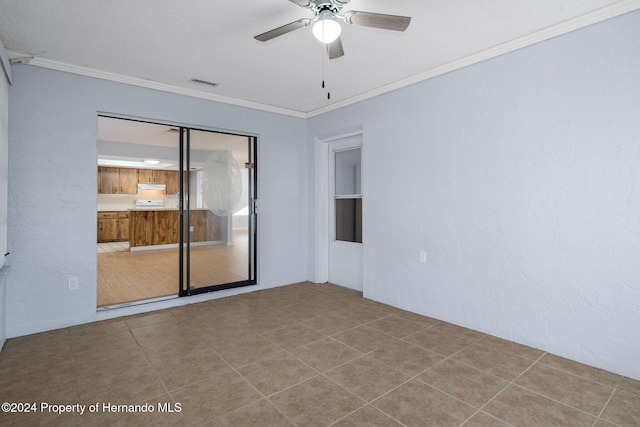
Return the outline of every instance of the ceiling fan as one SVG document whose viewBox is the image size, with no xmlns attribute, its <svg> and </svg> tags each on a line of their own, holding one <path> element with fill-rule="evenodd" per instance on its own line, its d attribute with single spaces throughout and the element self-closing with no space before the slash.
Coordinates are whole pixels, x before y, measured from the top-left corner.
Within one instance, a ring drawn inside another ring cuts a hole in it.
<svg viewBox="0 0 640 427">
<path fill-rule="evenodd" d="M 338 58 L 345 55 L 340 37 L 341 28 L 338 19 L 347 24 L 352 24 L 375 28 L 399 31 L 405 31 L 411 21 L 410 17 L 367 12 L 350 10 L 343 14 L 339 14 L 341 10 L 350 0 L 288 0 L 303 8 L 311 10 L 314 14 L 315 18 L 304 18 L 255 36 L 254 39 L 264 42 L 298 29 L 313 24 L 313 33 L 317 39 L 326 44 L 330 59 Z"/>
</svg>

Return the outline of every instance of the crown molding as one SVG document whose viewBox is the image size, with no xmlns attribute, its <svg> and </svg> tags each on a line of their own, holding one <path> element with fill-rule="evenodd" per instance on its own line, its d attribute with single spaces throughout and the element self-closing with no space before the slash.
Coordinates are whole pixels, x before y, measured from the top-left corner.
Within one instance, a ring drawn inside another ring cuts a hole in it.
<svg viewBox="0 0 640 427">
<path fill-rule="evenodd" d="M 28 59 L 23 63 L 44 68 L 75 74 L 121 83 L 177 94 L 243 107 L 296 117 L 301 118 L 307 118 L 306 113 L 298 111 L 254 102 L 245 100 L 227 97 L 153 81 L 89 68 L 76 65 L 35 57 Z M 25 57 L 20 52 L 8 51 L 12 57 Z"/>
<path fill-rule="evenodd" d="M 307 119 L 322 114 L 405 87 L 493 58 L 582 28 L 640 9 L 640 0 L 624 0 L 615 4 L 557 24 L 519 38 L 493 47 L 413 76 L 356 96 L 307 113 Z"/>
<path fill-rule="evenodd" d="M 588 26 L 609 19 L 640 9 L 640 0 L 623 0 L 615 4 L 560 23 L 516 39 L 434 68 L 418 74 L 312 111 L 305 112 L 222 96 L 200 91 L 152 81 L 98 70 L 51 60 L 34 57 L 24 62 L 35 66 L 127 84 L 243 107 L 305 119 L 317 116 L 338 109 L 408 86 L 532 45 Z M 24 54 L 7 50 L 10 57 L 20 57 Z"/>
</svg>

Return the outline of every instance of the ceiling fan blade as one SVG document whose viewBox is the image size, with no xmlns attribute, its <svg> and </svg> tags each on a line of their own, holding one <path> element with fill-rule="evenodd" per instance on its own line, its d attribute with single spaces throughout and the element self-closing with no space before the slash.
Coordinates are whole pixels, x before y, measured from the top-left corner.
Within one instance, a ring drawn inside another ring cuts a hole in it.
<svg viewBox="0 0 640 427">
<path fill-rule="evenodd" d="M 299 6 L 304 8 L 308 8 L 311 4 L 312 3 L 308 0 L 288 0 L 295 4 Z"/>
<path fill-rule="evenodd" d="M 310 19 L 301 19 L 282 26 L 258 35 L 253 38 L 259 41 L 265 42 L 277 37 L 298 29 L 309 25 Z"/>
<path fill-rule="evenodd" d="M 336 40 L 328 44 L 327 43 L 327 48 L 329 56 L 329 60 L 334 59 L 344 56 L 344 52 L 341 40 L 342 39 L 338 38 Z"/>
<path fill-rule="evenodd" d="M 410 17 L 394 15 L 381 14 L 358 11 L 349 11 L 345 13 L 344 18 L 345 22 L 362 26 L 398 31 L 405 31 L 411 21 Z"/>
</svg>

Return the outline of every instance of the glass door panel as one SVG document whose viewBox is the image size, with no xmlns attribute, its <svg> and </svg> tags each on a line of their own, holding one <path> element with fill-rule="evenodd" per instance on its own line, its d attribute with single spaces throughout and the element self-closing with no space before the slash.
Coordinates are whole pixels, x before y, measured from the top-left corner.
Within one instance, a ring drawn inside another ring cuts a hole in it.
<svg viewBox="0 0 640 427">
<path fill-rule="evenodd" d="M 188 183 L 188 191 L 185 195 L 185 226 L 184 231 L 188 263 L 187 280 L 187 291 L 192 294 L 219 288 L 255 283 L 255 274 L 253 269 L 255 228 L 253 204 L 255 187 L 254 177 L 255 165 L 255 138 L 189 129 L 188 167 L 185 171 L 185 179 Z"/>
</svg>

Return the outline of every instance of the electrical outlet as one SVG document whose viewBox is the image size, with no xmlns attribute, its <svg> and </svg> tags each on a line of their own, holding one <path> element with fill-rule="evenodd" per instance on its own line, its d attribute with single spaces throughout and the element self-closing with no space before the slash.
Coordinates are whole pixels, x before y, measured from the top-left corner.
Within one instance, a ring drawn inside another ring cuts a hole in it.
<svg viewBox="0 0 640 427">
<path fill-rule="evenodd" d="M 426 251 L 420 251 L 419 254 L 419 262 L 425 264 L 427 263 L 427 255 Z"/>
<path fill-rule="evenodd" d="M 194 226 L 190 226 L 190 232 L 193 232 L 194 230 Z"/>
<path fill-rule="evenodd" d="M 68 290 L 70 291 L 77 290 L 78 288 L 78 277 L 74 277 L 68 277 Z"/>
</svg>

